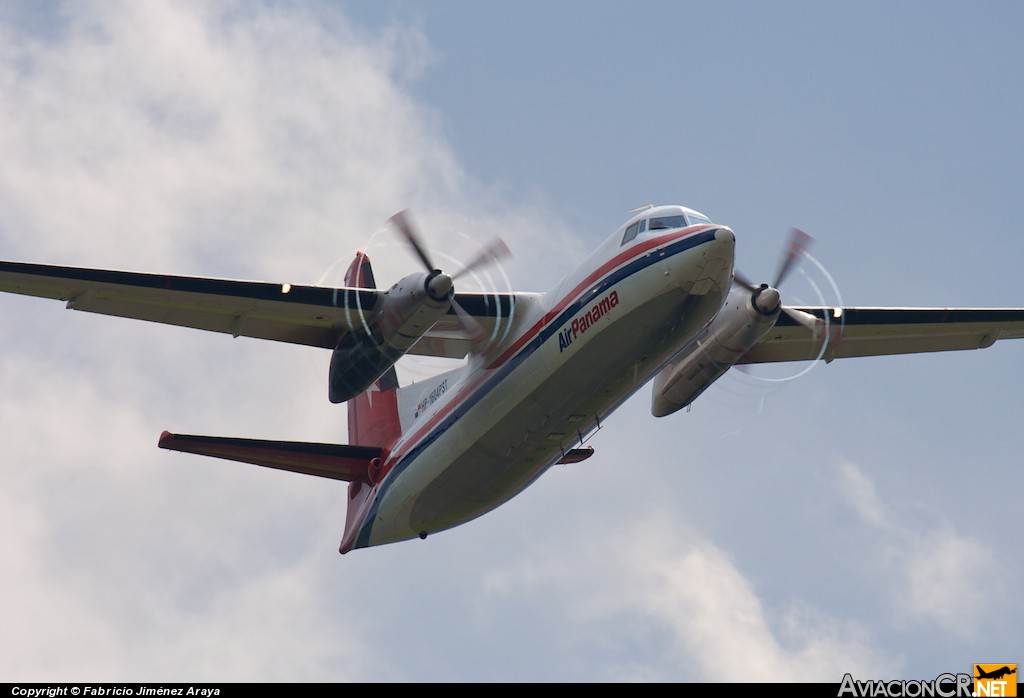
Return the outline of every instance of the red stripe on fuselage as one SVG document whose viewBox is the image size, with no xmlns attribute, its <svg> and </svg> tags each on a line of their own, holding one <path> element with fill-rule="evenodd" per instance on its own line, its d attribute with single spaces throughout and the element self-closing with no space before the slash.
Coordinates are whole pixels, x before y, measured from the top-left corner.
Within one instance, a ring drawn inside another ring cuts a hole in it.
<svg viewBox="0 0 1024 698">
<path fill-rule="evenodd" d="M 636 244 L 606 262 L 582 281 L 554 307 L 550 310 L 533 326 L 518 339 L 503 355 L 487 366 L 487 368 L 494 368 L 503 364 L 513 356 L 544 327 L 561 313 L 569 303 L 575 299 L 596 280 L 606 275 L 609 271 L 622 265 L 644 252 L 677 239 L 699 232 L 715 226 L 702 225 L 685 229 Z"/>
</svg>

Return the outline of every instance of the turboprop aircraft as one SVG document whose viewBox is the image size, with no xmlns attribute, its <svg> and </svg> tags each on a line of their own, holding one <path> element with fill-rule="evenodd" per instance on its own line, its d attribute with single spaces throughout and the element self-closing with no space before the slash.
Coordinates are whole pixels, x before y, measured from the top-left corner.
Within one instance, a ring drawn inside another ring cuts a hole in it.
<svg viewBox="0 0 1024 698">
<path fill-rule="evenodd" d="M 348 445 L 162 433 L 160 448 L 228 459 L 348 482 L 348 508 L 340 552 L 421 537 L 468 522 L 516 496 L 555 464 L 579 462 L 594 454 L 585 442 L 631 394 L 652 382 L 651 412 L 660 418 L 688 406 L 733 365 L 983 348 L 1001 339 L 1024 337 L 1024 309 L 793 307 L 784 305 L 779 288 L 810 240 L 796 230 L 773 282 L 756 285 L 734 271 L 735 234 L 691 208 L 676 205 L 641 208 L 548 293 L 456 292 L 456 282 L 466 274 L 500 259 L 508 250 L 499 242 L 487 246 L 457 274 L 437 269 L 405 211 L 390 219 L 425 267 L 385 290 L 377 290 L 369 258 L 357 252 L 341 287 L 252 282 L 5 262 L 0 262 L 0 291 L 64 300 L 73 309 L 329 349 L 328 399 L 348 403 Z M 394 364 L 407 353 L 467 359 L 463 365 L 407 387 L 399 387 Z"/>
</svg>

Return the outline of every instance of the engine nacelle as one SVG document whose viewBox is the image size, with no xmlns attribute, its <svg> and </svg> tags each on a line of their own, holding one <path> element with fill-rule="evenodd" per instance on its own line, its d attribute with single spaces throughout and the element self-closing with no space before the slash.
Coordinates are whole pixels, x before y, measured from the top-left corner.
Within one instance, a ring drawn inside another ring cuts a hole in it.
<svg viewBox="0 0 1024 698">
<path fill-rule="evenodd" d="M 450 276 L 437 270 L 432 272 L 414 274 L 404 278 L 387 291 L 379 306 L 367 320 L 363 328 L 354 328 L 343 336 L 332 354 L 329 373 L 329 398 L 332 403 L 344 402 L 363 392 L 413 346 L 450 308 L 453 294 L 453 284 Z"/>
<path fill-rule="evenodd" d="M 651 410 L 653 415 L 659 417 L 673 413 L 690 404 L 716 380 L 738 361 L 773 327 L 780 313 L 777 290 L 763 287 L 755 296 L 746 288 L 734 287 L 717 315 L 701 334 L 684 347 L 654 378 Z"/>
</svg>

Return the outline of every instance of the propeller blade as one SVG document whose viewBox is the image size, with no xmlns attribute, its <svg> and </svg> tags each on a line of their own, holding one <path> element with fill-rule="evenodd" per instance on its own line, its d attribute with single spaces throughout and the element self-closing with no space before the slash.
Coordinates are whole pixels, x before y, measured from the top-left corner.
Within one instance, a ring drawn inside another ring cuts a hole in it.
<svg viewBox="0 0 1024 698">
<path fill-rule="evenodd" d="M 479 268 L 484 267 L 510 257 L 512 253 L 504 241 L 499 237 L 495 237 L 476 257 L 466 264 L 462 270 L 453 275 L 453 280 L 456 280 L 465 275 Z"/>
<path fill-rule="evenodd" d="M 476 319 L 471 315 L 453 298 L 451 305 L 473 344 L 479 346 L 488 340 L 488 334 Z"/>
<path fill-rule="evenodd" d="M 733 279 L 736 284 L 748 290 L 752 293 L 756 293 L 760 288 L 759 286 L 754 284 L 746 277 L 739 272 L 734 270 Z"/>
<path fill-rule="evenodd" d="M 791 308 L 783 306 L 782 311 L 799 324 L 810 330 L 817 336 L 824 323 L 821 319 L 809 313 Z"/>
<path fill-rule="evenodd" d="M 387 220 L 396 227 L 415 252 L 426 268 L 428 272 L 434 271 L 436 268 L 431 261 L 427 254 L 418 234 L 417 233 L 409 215 L 408 210 L 402 210 Z"/>
<path fill-rule="evenodd" d="M 771 285 L 775 288 L 779 288 L 780 285 L 792 270 L 796 261 L 803 256 L 814 240 L 811 236 L 796 228 L 791 228 L 790 236 L 785 253 L 781 261 L 775 280 Z"/>
</svg>

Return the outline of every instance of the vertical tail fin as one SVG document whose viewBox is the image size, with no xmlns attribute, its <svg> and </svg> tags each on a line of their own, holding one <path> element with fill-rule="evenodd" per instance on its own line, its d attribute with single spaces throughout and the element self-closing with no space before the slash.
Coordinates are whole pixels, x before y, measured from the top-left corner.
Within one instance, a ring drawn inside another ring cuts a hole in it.
<svg viewBox="0 0 1024 698">
<path fill-rule="evenodd" d="M 370 261 L 367 255 L 361 251 L 357 251 L 354 259 L 347 270 L 344 276 L 344 284 L 348 287 L 374 289 L 376 288 L 375 281 Z"/>
<path fill-rule="evenodd" d="M 371 445 L 389 449 L 402 434 L 397 405 L 397 392 L 398 384 L 396 371 L 392 366 L 365 392 L 348 401 L 348 431 L 349 443 L 355 445 Z M 376 288 L 375 281 L 370 261 L 366 254 L 358 251 L 344 276 L 344 282 L 347 287 L 368 288 Z"/>
</svg>

